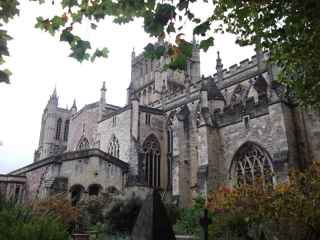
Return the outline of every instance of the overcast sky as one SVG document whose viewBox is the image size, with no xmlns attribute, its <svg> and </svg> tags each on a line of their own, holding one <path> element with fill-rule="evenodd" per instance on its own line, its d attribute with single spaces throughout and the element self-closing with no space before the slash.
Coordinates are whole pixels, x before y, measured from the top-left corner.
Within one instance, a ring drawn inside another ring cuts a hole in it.
<svg viewBox="0 0 320 240">
<path fill-rule="evenodd" d="M 13 73 L 10 85 L 0 83 L 0 173 L 5 173 L 33 162 L 33 154 L 38 145 L 38 140 L 40 132 L 41 115 L 51 93 L 56 85 L 59 98 L 59 106 L 64 107 L 71 107 L 74 97 L 79 110 L 83 105 L 99 100 L 101 82 L 106 81 L 108 103 L 123 106 L 126 100 L 126 89 L 130 81 L 130 73 L 131 53 L 134 46 L 137 54 L 141 53 L 147 43 L 155 40 L 148 37 L 143 31 L 142 22 L 138 20 L 128 25 L 120 26 L 113 24 L 107 20 L 100 23 L 97 31 L 92 31 L 88 25 L 81 27 L 80 33 L 99 47 L 108 46 L 110 53 L 108 59 L 98 59 L 93 64 L 89 62 L 80 63 L 68 57 L 69 51 L 68 46 L 46 33 L 34 28 L 36 17 L 41 15 L 46 16 L 52 16 L 58 6 L 46 5 L 39 5 L 22 0 L 20 7 L 20 16 L 15 18 L 7 27 L 9 34 L 15 39 L 9 42 L 9 48 L 11 56 L 7 59 L 7 66 Z M 253 48 L 241 48 L 234 44 L 235 38 L 230 35 L 216 36 L 215 47 L 206 53 L 201 53 L 201 73 L 206 76 L 215 73 L 216 51 L 220 51 L 224 66 L 228 67 L 254 55 Z M 191 40 L 191 36 L 187 34 L 186 40 Z"/>
</svg>

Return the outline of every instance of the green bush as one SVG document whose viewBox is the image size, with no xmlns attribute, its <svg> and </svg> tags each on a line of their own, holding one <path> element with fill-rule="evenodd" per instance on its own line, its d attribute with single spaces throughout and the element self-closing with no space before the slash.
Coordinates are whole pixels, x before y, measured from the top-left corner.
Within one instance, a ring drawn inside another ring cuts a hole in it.
<svg viewBox="0 0 320 240">
<path fill-rule="evenodd" d="M 3 240 L 65 240 L 69 238 L 66 228 L 57 219 L 52 216 L 38 216 L 34 214 L 30 209 L 11 203 L 5 201 L 0 199 L 0 239 Z"/>
<path fill-rule="evenodd" d="M 80 201 L 77 206 L 79 208 L 81 215 L 80 213 L 80 218 L 78 228 L 77 230 L 81 232 L 84 231 L 90 230 L 90 228 L 98 224 L 104 224 L 105 222 L 105 217 L 107 210 L 109 207 L 112 201 L 112 197 L 108 194 L 103 193 L 98 196 L 90 196 L 90 198 L 83 200 Z"/>
<path fill-rule="evenodd" d="M 204 212 L 204 208 L 205 202 L 204 198 L 200 197 L 199 197 L 194 200 L 194 205 L 190 208 L 186 208 L 180 209 L 180 212 L 178 216 L 177 222 L 174 227 L 175 232 L 178 234 L 187 234 L 192 235 L 199 236 L 200 232 L 200 228 L 199 221 Z"/>
</svg>

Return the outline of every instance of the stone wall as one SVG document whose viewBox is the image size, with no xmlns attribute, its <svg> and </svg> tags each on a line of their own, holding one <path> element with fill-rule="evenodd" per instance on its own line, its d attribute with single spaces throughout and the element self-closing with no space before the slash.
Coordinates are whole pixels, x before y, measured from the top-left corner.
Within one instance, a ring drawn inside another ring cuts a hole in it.
<svg viewBox="0 0 320 240">
<path fill-rule="evenodd" d="M 320 159 L 320 120 L 319 116 L 320 116 L 319 112 L 314 110 L 313 111 L 309 110 L 310 111 L 306 111 L 304 115 L 306 128 L 306 133 L 309 139 L 308 140 L 310 146 L 309 148 L 311 156 L 312 161 L 319 161 Z"/>
<path fill-rule="evenodd" d="M 103 191 L 105 191 L 111 186 L 115 187 L 119 190 L 123 190 L 124 184 L 124 179 L 123 172 L 121 168 L 106 161 L 96 156 L 90 156 L 92 157 L 81 158 L 69 161 L 62 162 L 60 169 L 60 176 L 68 178 L 68 190 L 74 185 L 78 184 L 82 186 L 87 190 L 90 185 L 95 184 L 101 185 L 103 187 Z"/>
<path fill-rule="evenodd" d="M 122 161 L 129 162 L 130 158 L 131 138 L 131 109 L 129 108 L 117 114 L 115 114 L 104 120 L 99 123 L 98 128 L 100 145 L 100 149 L 108 154 L 108 147 L 111 140 L 114 135 L 118 139 L 120 147 L 120 153 L 119 157 Z"/>
<path fill-rule="evenodd" d="M 222 167 L 227 182 L 231 181 L 229 174 L 232 159 L 237 150 L 246 142 L 252 142 L 256 143 L 265 149 L 270 155 L 273 160 L 274 168 L 280 171 L 286 171 L 283 165 L 287 162 L 288 144 L 284 119 L 282 111 L 281 104 L 270 105 L 269 109 L 270 113 L 253 119 L 250 119 L 248 128 L 246 127 L 244 122 L 240 122 L 226 126 L 220 129 L 221 143 L 222 141 L 224 163 Z"/>
<path fill-rule="evenodd" d="M 69 138 L 68 141 L 67 151 L 74 151 L 76 150 L 80 140 L 82 136 L 86 137 L 88 140 L 91 148 L 98 147 L 96 146 L 97 142 L 96 140 L 97 136 L 97 123 L 99 115 L 99 108 L 97 103 L 96 105 L 98 106 L 92 108 L 86 107 L 86 106 L 75 115 L 72 118 L 70 122 Z"/>
<path fill-rule="evenodd" d="M 72 186 L 80 184 L 86 191 L 90 185 L 97 184 L 101 186 L 103 191 L 107 191 L 108 187 L 116 187 L 118 190 L 122 190 L 126 184 L 127 175 L 129 167 L 128 164 L 113 157 L 97 149 L 89 149 L 80 151 L 68 152 L 45 159 L 29 165 L 23 168 L 17 170 L 13 173 L 26 178 L 26 200 L 31 201 L 35 198 L 44 198 L 54 191 L 51 189 L 58 180 L 63 180 L 63 185 L 67 184 L 64 190 L 69 190 Z"/>
<path fill-rule="evenodd" d="M 31 201 L 37 197 L 41 198 L 45 197 L 45 191 L 42 179 L 42 177 L 46 177 L 48 171 L 50 167 L 50 165 L 46 165 L 25 173 L 26 179 L 26 188 L 27 192 L 26 197 L 27 201 Z"/>
</svg>

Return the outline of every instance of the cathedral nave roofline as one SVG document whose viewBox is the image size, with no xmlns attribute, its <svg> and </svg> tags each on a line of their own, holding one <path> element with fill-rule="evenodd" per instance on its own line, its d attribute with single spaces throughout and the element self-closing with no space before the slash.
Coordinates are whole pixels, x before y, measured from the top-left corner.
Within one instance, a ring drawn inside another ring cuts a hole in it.
<svg viewBox="0 0 320 240">
<path fill-rule="evenodd" d="M 45 166 L 50 164 L 59 163 L 59 161 L 74 161 L 80 159 L 92 157 L 94 156 L 102 158 L 102 159 L 111 163 L 121 168 L 127 172 L 129 168 L 129 164 L 104 152 L 99 149 L 94 148 L 92 149 L 88 149 L 84 150 L 67 152 L 60 154 L 48 157 L 20 168 L 9 173 L 9 175 L 22 175 L 26 173 Z"/>
</svg>

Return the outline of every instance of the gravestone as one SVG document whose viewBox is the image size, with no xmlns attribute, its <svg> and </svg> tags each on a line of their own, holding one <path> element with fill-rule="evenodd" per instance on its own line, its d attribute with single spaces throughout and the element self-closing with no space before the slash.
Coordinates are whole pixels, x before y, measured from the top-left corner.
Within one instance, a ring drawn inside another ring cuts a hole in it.
<svg viewBox="0 0 320 240">
<path fill-rule="evenodd" d="M 131 240 L 176 240 L 173 230 L 164 205 L 162 201 L 159 193 L 157 190 L 153 190 L 147 197 L 143 203 L 142 207 L 140 211 L 131 235 Z"/>
</svg>

